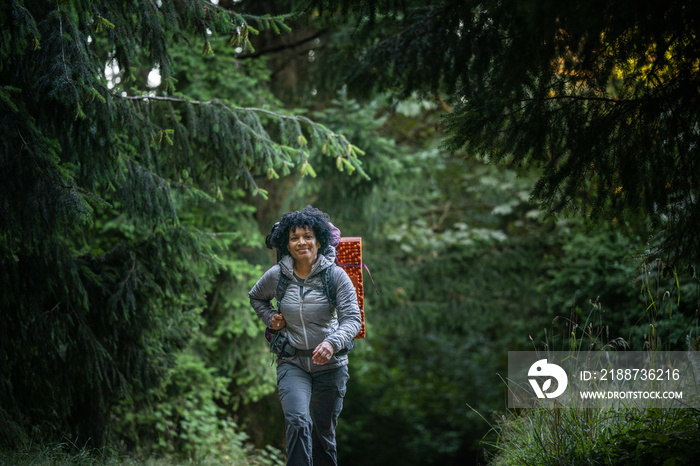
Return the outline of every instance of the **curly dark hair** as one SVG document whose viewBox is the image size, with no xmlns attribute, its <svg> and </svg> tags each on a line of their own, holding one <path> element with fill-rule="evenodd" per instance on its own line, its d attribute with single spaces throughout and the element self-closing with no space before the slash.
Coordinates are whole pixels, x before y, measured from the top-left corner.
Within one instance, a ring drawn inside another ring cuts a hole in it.
<svg viewBox="0 0 700 466">
<path fill-rule="evenodd" d="M 266 241 L 268 247 L 276 249 L 281 256 L 290 255 L 288 248 L 289 238 L 290 231 L 300 228 L 311 228 L 319 244 L 319 252 L 322 253 L 327 249 L 331 241 L 331 236 L 330 217 L 325 213 L 320 210 L 308 205 L 300 211 L 289 212 L 283 215 L 280 221 L 276 223 Z"/>
</svg>

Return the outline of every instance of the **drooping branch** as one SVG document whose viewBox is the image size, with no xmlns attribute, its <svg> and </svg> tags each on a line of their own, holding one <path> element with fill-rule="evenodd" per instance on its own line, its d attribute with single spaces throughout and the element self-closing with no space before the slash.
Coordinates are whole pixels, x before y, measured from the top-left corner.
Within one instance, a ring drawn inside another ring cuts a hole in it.
<svg viewBox="0 0 700 466">
<path fill-rule="evenodd" d="M 224 100 L 213 99 L 205 101 L 192 100 L 180 97 L 141 95 L 115 95 L 113 97 L 131 101 L 148 102 L 164 102 L 205 107 L 212 106 L 221 106 L 227 110 L 221 116 L 229 115 L 239 129 L 243 130 L 243 146 L 254 147 L 250 137 L 264 145 L 257 149 L 260 158 L 279 161 L 283 167 L 293 166 L 297 161 L 301 163 L 301 173 L 315 174 L 309 163 L 309 146 L 308 135 L 313 144 L 322 154 L 336 158 L 336 163 L 339 169 L 346 168 L 350 173 L 357 171 L 362 177 L 369 178 L 361 166 L 360 156 L 364 154 L 362 150 L 350 143 L 344 135 L 333 132 L 325 126 L 305 116 L 299 115 L 291 115 L 267 109 L 255 107 L 238 107 Z M 262 114 L 289 125 L 281 141 L 277 142 L 268 134 L 258 116 Z M 252 121 L 243 121 L 239 116 L 240 115 L 254 115 Z M 268 168 L 268 176 L 276 177 L 273 165 Z M 301 131 L 302 126 L 306 128 L 306 132 Z M 296 159 L 292 164 L 290 157 Z"/>
<path fill-rule="evenodd" d="M 290 49 L 294 49 L 314 40 L 324 35 L 328 32 L 328 29 L 322 29 L 316 33 L 294 42 L 280 45 L 251 53 L 238 55 L 237 59 L 250 59 L 276 53 Z"/>
</svg>

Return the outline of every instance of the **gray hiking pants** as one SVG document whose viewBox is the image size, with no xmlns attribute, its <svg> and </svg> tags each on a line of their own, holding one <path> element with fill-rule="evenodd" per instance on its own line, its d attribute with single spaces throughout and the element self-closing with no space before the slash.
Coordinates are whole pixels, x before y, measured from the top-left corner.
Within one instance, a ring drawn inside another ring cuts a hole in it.
<svg viewBox="0 0 700 466">
<path fill-rule="evenodd" d="M 346 384 L 349 377 L 347 366 L 314 372 L 308 372 L 292 364 L 281 362 L 277 368 L 277 378 L 280 400 L 285 417 L 287 448 L 287 466 L 314 466 L 337 465 L 337 453 L 335 431 L 338 417 L 342 409 L 343 399 L 346 392 Z"/>
</svg>

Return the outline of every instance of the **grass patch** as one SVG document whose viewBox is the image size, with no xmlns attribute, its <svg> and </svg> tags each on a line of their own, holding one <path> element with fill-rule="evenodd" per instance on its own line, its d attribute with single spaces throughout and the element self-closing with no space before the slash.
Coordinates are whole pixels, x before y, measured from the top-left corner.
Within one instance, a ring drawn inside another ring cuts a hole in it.
<svg viewBox="0 0 700 466">
<path fill-rule="evenodd" d="M 673 466 L 695 463 L 700 454 L 700 412 L 693 409 L 641 409 L 614 411 L 595 409 L 544 409 L 538 408 L 509 413 L 501 418 L 492 430 L 494 440 L 486 441 L 485 445 L 489 464 L 493 466 L 528 465 L 598 465 L 612 464 Z"/>
<path fill-rule="evenodd" d="M 0 465 L 25 466 L 151 466 L 177 466 L 181 465 L 214 466 L 228 465 L 243 466 L 277 466 L 284 465 L 285 461 L 284 454 L 272 447 L 267 447 L 262 450 L 251 450 L 236 456 L 224 455 L 197 460 L 172 457 L 168 456 L 142 459 L 119 453 L 109 449 L 100 450 L 84 448 L 77 448 L 73 445 L 61 443 L 53 444 L 30 444 L 15 450 L 0 450 Z"/>
</svg>

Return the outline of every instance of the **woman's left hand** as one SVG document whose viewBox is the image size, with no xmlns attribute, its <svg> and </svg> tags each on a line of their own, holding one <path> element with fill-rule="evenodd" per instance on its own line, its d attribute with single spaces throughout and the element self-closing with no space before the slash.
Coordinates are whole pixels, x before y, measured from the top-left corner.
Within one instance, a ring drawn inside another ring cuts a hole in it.
<svg viewBox="0 0 700 466">
<path fill-rule="evenodd" d="M 328 363 L 333 356 L 334 352 L 332 345 L 328 341 L 323 341 L 316 347 L 313 353 L 312 360 L 316 365 L 322 365 Z"/>
</svg>

